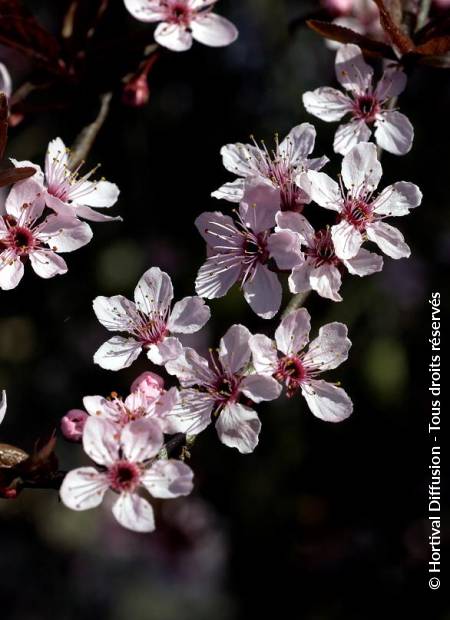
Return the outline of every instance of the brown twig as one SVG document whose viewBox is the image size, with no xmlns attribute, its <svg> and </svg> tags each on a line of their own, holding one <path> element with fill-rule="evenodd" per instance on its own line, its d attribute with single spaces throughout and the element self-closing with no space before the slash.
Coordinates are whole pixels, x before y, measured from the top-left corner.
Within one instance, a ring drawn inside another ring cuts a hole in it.
<svg viewBox="0 0 450 620">
<path fill-rule="evenodd" d="M 86 159 L 95 141 L 95 140 L 107 117 L 110 109 L 110 104 L 112 97 L 112 93 L 108 92 L 101 96 L 101 102 L 99 111 L 95 120 L 81 131 L 77 137 L 72 147 L 70 158 L 70 164 L 71 168 L 76 168 L 80 163 Z"/>
</svg>

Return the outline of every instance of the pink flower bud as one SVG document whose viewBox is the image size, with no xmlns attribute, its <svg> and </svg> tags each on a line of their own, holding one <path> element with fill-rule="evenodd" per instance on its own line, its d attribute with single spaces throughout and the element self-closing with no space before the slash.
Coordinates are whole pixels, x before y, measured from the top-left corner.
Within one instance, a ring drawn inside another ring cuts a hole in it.
<svg viewBox="0 0 450 620">
<path fill-rule="evenodd" d="M 352 12 L 353 4 L 353 0 L 323 0 L 323 4 L 327 9 L 336 14 L 341 15 L 346 15 Z"/>
<path fill-rule="evenodd" d="M 77 409 L 71 409 L 61 420 L 61 431 L 65 438 L 70 441 L 77 442 L 81 442 L 84 425 L 89 416 L 85 411 Z"/>
<path fill-rule="evenodd" d="M 147 77 L 146 72 L 136 77 L 131 78 L 130 81 L 125 84 L 122 95 L 122 100 L 125 105 L 133 107 L 142 107 L 149 101 L 150 93 L 149 87 L 147 81 Z"/>
<path fill-rule="evenodd" d="M 134 381 L 131 386 L 131 392 L 142 391 L 149 399 L 157 399 L 160 395 L 164 388 L 164 379 L 158 375 L 152 372 L 147 371 L 138 376 Z"/>
</svg>

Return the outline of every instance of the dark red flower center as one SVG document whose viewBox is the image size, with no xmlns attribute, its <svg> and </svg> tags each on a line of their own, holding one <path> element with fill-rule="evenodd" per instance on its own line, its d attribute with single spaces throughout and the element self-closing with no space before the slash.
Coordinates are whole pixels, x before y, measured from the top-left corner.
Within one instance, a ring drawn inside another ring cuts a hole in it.
<svg viewBox="0 0 450 620">
<path fill-rule="evenodd" d="M 378 100 L 372 95 L 364 95 L 359 97 L 355 100 L 354 109 L 354 115 L 358 118 L 364 120 L 369 123 L 374 121 L 377 115 L 380 111 L 380 106 Z"/>
<path fill-rule="evenodd" d="M 140 471 L 138 466 L 134 463 L 124 460 L 116 462 L 110 469 L 108 473 L 109 483 L 112 489 L 118 492 L 129 491 L 133 491 L 139 483 L 140 477 Z"/>
<path fill-rule="evenodd" d="M 307 377 L 307 372 L 300 358 L 296 355 L 284 356 L 279 360 L 279 364 L 274 376 L 278 380 L 284 382 L 287 388 L 287 396 L 290 397 L 296 392 Z"/>
<path fill-rule="evenodd" d="M 26 254 L 37 245 L 37 241 L 33 235 L 32 231 L 28 228 L 21 226 L 14 226 L 9 229 L 9 234 L 7 239 L 6 244 L 14 249 L 16 253 L 21 254 Z"/>
<path fill-rule="evenodd" d="M 373 209 L 371 204 L 362 199 L 354 198 L 348 198 L 345 202 L 342 217 L 356 228 L 361 231 L 365 230 L 366 225 L 373 219 Z"/>
</svg>

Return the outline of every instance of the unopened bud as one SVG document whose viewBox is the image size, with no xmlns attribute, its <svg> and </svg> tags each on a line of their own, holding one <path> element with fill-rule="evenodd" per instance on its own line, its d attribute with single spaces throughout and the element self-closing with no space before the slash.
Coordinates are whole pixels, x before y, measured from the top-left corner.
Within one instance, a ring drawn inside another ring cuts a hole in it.
<svg viewBox="0 0 450 620">
<path fill-rule="evenodd" d="M 74 442 L 81 442 L 83 431 L 88 415 L 85 411 L 77 409 L 71 409 L 61 420 L 61 432 L 67 440 Z"/>
<path fill-rule="evenodd" d="M 122 95 L 122 100 L 124 104 L 133 107 L 140 107 L 145 105 L 149 101 L 150 93 L 146 74 L 142 74 L 131 79 L 125 84 Z"/>
<path fill-rule="evenodd" d="M 157 399 L 164 389 L 164 379 L 153 372 L 147 371 L 138 376 L 132 384 L 131 387 L 131 392 L 141 391 L 147 397 L 151 399 Z"/>
</svg>

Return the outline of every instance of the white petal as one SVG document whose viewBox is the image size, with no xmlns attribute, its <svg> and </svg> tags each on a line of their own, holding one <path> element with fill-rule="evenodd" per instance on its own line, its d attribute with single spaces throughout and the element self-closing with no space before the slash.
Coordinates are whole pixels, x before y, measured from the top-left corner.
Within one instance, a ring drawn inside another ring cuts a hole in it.
<svg viewBox="0 0 450 620">
<path fill-rule="evenodd" d="M 39 230 L 37 237 L 49 245 L 52 250 L 56 252 L 70 252 L 80 248 L 87 244 L 92 238 L 93 234 L 91 228 L 85 223 L 78 220 L 77 218 L 58 215 L 52 215 L 47 218 L 45 222 Z"/>
<path fill-rule="evenodd" d="M 221 442 L 229 447 L 233 447 L 238 449 L 240 453 L 245 454 L 253 452 L 258 443 L 258 438 L 261 427 L 261 423 L 255 411 L 241 404 L 232 404 L 225 407 L 220 414 L 216 424 L 216 429 Z"/>
<path fill-rule="evenodd" d="M 281 230 L 289 230 L 298 234 L 302 244 L 309 247 L 313 244 L 315 233 L 314 229 L 305 217 L 301 214 L 290 211 L 284 211 L 286 212 L 279 211 L 276 216 L 276 222 L 277 224 L 276 231 Z"/>
<path fill-rule="evenodd" d="M 118 336 L 114 336 L 102 345 L 99 348 L 94 355 L 93 361 L 104 369 L 116 371 L 130 366 L 138 357 L 142 349 L 141 344 L 132 338 L 126 338 Z"/>
<path fill-rule="evenodd" d="M 109 485 L 105 474 L 98 472 L 94 467 L 82 467 L 71 471 L 65 476 L 60 489 L 60 497 L 65 506 L 73 510 L 79 511 L 94 508 L 101 504 L 105 493 Z"/>
<path fill-rule="evenodd" d="M 252 278 L 243 285 L 244 297 L 256 314 L 262 318 L 269 319 L 273 317 L 278 311 L 280 307 L 282 298 L 282 288 L 277 275 L 271 271 L 264 265 L 258 264 Z"/>
<path fill-rule="evenodd" d="M 21 182 L 15 183 L 12 187 L 5 202 L 5 207 L 7 214 L 12 216 L 21 222 L 33 220 L 41 216 L 45 206 L 44 190 L 42 184 L 32 177 Z"/>
<path fill-rule="evenodd" d="M 88 456 L 99 465 L 110 466 L 119 459 L 119 444 L 120 434 L 116 425 L 111 420 L 94 417 L 89 417 L 86 421 L 83 431 L 83 447 Z"/>
<path fill-rule="evenodd" d="M 230 172 L 241 177 L 258 176 L 259 174 L 259 164 L 263 162 L 260 152 L 257 148 L 251 145 L 240 143 L 228 144 L 222 147 L 221 151 L 223 166 Z"/>
<path fill-rule="evenodd" d="M 242 267 L 241 260 L 233 259 L 231 262 L 228 257 L 219 254 L 208 258 L 199 270 L 195 283 L 195 290 L 198 295 L 207 299 L 211 299 L 223 297 L 236 282 L 240 276 Z"/>
<path fill-rule="evenodd" d="M 378 83 L 374 93 L 375 97 L 382 102 L 395 96 L 397 96 L 403 92 L 406 86 L 407 80 L 406 75 L 400 67 L 398 65 L 389 67 L 385 70 L 381 79 Z"/>
<path fill-rule="evenodd" d="M 60 168 L 64 168 L 68 166 L 69 156 L 69 152 L 61 138 L 57 137 L 49 142 L 46 154 L 45 167 L 46 178 L 51 181 L 52 175 L 52 169 L 56 167 Z"/>
<path fill-rule="evenodd" d="M 319 331 L 318 337 L 311 342 L 307 352 L 303 359 L 305 367 L 316 369 L 320 371 L 335 369 L 346 360 L 351 346 L 351 342 L 347 336 L 348 332 L 347 327 L 343 324 L 338 322 L 334 322 L 321 327 Z"/>
<path fill-rule="evenodd" d="M 122 217 L 118 216 L 109 216 L 95 210 L 90 207 L 77 205 L 75 208 L 75 212 L 77 216 L 90 221 L 98 222 L 102 222 L 123 221 Z"/>
<path fill-rule="evenodd" d="M 368 251 L 363 248 L 362 247 L 354 258 L 342 261 L 352 275 L 365 276 L 381 271 L 383 267 L 383 258 L 377 254 Z"/>
<path fill-rule="evenodd" d="M 274 341 L 262 334 L 257 334 L 250 337 L 249 344 L 252 354 L 253 365 L 257 373 L 261 374 L 272 375 L 276 370 L 278 366 L 278 359 L 277 348 Z"/>
<path fill-rule="evenodd" d="M 350 416 L 353 410 L 353 403 L 345 391 L 341 388 L 322 380 L 315 380 L 302 387 L 302 393 L 305 398 L 312 413 L 317 417 L 328 422 L 339 422 Z"/>
<path fill-rule="evenodd" d="M 0 287 L 4 290 L 10 290 L 15 288 L 21 280 L 24 274 L 24 266 L 20 258 L 7 251 L 0 252 Z"/>
<path fill-rule="evenodd" d="M 219 47 L 228 45 L 235 41 L 238 36 L 238 32 L 235 26 L 230 21 L 223 17 L 213 13 L 208 13 L 204 14 L 200 13 L 200 16 L 194 19 L 191 23 L 192 36 L 196 40 L 203 44 L 214 47 Z"/>
<path fill-rule="evenodd" d="M 392 216 L 400 216 L 407 215 L 411 209 L 420 205 L 422 200 L 422 194 L 420 190 L 415 184 L 402 181 L 386 187 L 373 202 L 374 211 L 379 215 Z"/>
<path fill-rule="evenodd" d="M 177 377 L 183 386 L 200 385 L 208 385 L 215 381 L 215 375 L 210 368 L 206 359 L 202 357 L 192 348 L 186 347 L 177 359 L 169 361 L 165 367 L 168 373 Z"/>
<path fill-rule="evenodd" d="M 279 151 L 281 155 L 288 158 L 292 164 L 302 164 L 305 159 L 311 154 L 314 149 L 316 134 L 315 127 L 309 123 L 303 123 L 291 129 L 289 133 L 279 146 Z"/>
<path fill-rule="evenodd" d="M 149 315 L 154 312 L 158 312 L 161 316 L 165 316 L 169 309 L 173 296 L 173 289 L 171 280 L 168 274 L 162 271 L 158 267 L 153 267 L 146 271 L 140 279 L 134 292 L 134 299 L 139 310 L 145 314 Z"/>
<path fill-rule="evenodd" d="M 164 440 L 163 434 L 160 426 L 157 421 L 147 418 L 141 418 L 133 421 L 125 425 L 122 431 L 120 439 L 120 443 L 123 453 L 127 460 L 134 463 L 141 463 L 157 455 L 163 446 Z"/>
<path fill-rule="evenodd" d="M 2 390 L 0 398 L 0 424 L 1 424 L 5 416 L 7 408 L 7 400 L 6 391 Z"/>
<path fill-rule="evenodd" d="M 252 374 L 245 377 L 240 384 L 240 389 L 242 393 L 256 403 L 264 401 L 269 401 L 277 399 L 280 395 L 283 387 L 272 377 L 258 374 Z"/>
<path fill-rule="evenodd" d="M 337 211 L 341 211 L 343 201 L 339 185 L 326 174 L 321 172 L 309 171 L 308 175 L 311 185 L 311 197 L 314 202 L 325 208 Z"/>
<path fill-rule="evenodd" d="M 160 2 L 145 0 L 124 0 L 125 8 L 137 19 L 144 22 L 154 22 L 163 20 L 167 14 L 167 10 L 161 6 Z"/>
<path fill-rule="evenodd" d="M 300 240 L 298 235 L 294 232 L 287 230 L 281 230 L 270 235 L 267 241 L 267 248 L 271 256 L 275 261 L 279 269 L 286 270 L 290 270 L 304 260 L 304 256 L 300 249 Z"/>
<path fill-rule="evenodd" d="M 223 246 L 229 246 L 237 249 L 242 241 L 234 224 L 234 220 L 229 216 L 217 211 L 215 212 L 205 212 L 196 218 L 195 225 L 205 241 L 214 253 L 220 253 Z"/>
<path fill-rule="evenodd" d="M 323 87 L 315 90 L 307 92 L 303 94 L 303 103 L 307 111 L 322 120 L 328 122 L 339 121 L 347 113 L 351 111 L 352 107 L 352 102 L 350 98 L 340 91 L 329 87 Z"/>
<path fill-rule="evenodd" d="M 121 295 L 111 296 L 113 297 L 98 296 L 93 301 L 93 308 L 97 318 L 102 325 L 110 331 L 132 331 L 139 320 L 139 316 L 134 303 Z"/>
<path fill-rule="evenodd" d="M 310 276 L 313 268 L 311 264 L 308 261 L 300 265 L 299 265 L 293 269 L 291 274 L 288 279 L 289 285 L 289 290 L 293 293 L 303 293 L 307 292 L 311 290 Z"/>
<path fill-rule="evenodd" d="M 245 188 L 244 195 L 239 208 L 239 213 L 245 226 L 257 234 L 265 231 L 271 228 L 275 225 L 275 216 L 279 209 L 281 200 L 280 195 L 280 191 L 264 181 L 256 179 L 247 182 Z"/>
<path fill-rule="evenodd" d="M 120 418 L 120 410 L 113 402 L 98 395 L 86 396 L 83 399 L 83 404 L 88 414 L 95 417 L 108 419 L 114 422 L 118 422 Z"/>
<path fill-rule="evenodd" d="M 342 164 L 342 176 L 344 184 L 348 190 L 352 191 L 353 195 L 357 195 L 362 188 L 367 194 L 377 188 L 382 175 L 382 168 L 377 156 L 377 149 L 375 144 L 364 142 L 355 146 L 344 156 Z"/>
<path fill-rule="evenodd" d="M 153 509 L 147 500 L 134 493 L 122 493 L 113 506 L 112 511 L 114 516 L 120 525 L 130 530 L 143 533 L 153 531 L 155 528 Z"/>
<path fill-rule="evenodd" d="M 357 143 L 368 141 L 371 135 L 371 131 L 363 120 L 353 120 L 349 122 L 341 125 L 337 129 L 335 136 L 333 146 L 335 152 L 344 155 L 346 155 Z"/>
<path fill-rule="evenodd" d="M 214 405 L 214 400 L 208 393 L 200 392 L 195 389 L 184 389 L 180 391 L 180 398 L 171 413 L 167 415 L 166 419 L 167 425 L 167 432 L 172 434 L 181 432 L 190 435 L 196 435 L 203 431 L 211 422 L 211 415 Z"/>
<path fill-rule="evenodd" d="M 336 302 L 342 301 L 342 297 L 338 292 L 341 286 L 341 275 L 338 268 L 331 264 L 324 264 L 311 270 L 309 279 L 311 287 L 314 290 L 322 297 L 332 300 Z"/>
<path fill-rule="evenodd" d="M 226 183 L 217 190 L 210 195 L 217 199 L 223 199 L 234 203 L 238 203 L 242 200 L 244 193 L 245 179 L 239 178 L 234 181 Z"/>
<path fill-rule="evenodd" d="M 50 250 L 33 250 L 29 255 L 31 265 L 36 274 L 45 279 L 53 277 L 57 275 L 65 274 L 68 270 L 66 263 L 62 257 Z"/>
<path fill-rule="evenodd" d="M 172 51 L 180 52 L 189 50 L 192 45 L 192 35 L 185 26 L 163 22 L 158 25 L 154 33 L 154 37 L 156 42 Z"/>
<path fill-rule="evenodd" d="M 74 203 L 96 208 L 108 208 L 113 206 L 117 202 L 120 192 L 120 191 L 116 184 L 106 181 L 100 181 L 94 182 L 86 181 L 83 185 L 78 187 L 76 191 L 88 190 L 79 198 L 74 197 Z"/>
<path fill-rule="evenodd" d="M 205 304 L 204 300 L 198 297 L 186 297 L 174 305 L 168 323 L 168 328 L 170 332 L 191 334 L 201 329 L 206 324 L 210 317 L 210 308 Z"/>
<path fill-rule="evenodd" d="M 367 235 L 368 239 L 376 243 L 381 250 L 387 255 L 394 259 L 407 258 L 410 256 L 410 248 L 405 242 L 402 233 L 397 229 L 384 222 L 374 222 L 367 227 Z"/>
<path fill-rule="evenodd" d="M 375 123 L 376 127 L 375 136 L 378 145 L 387 151 L 396 155 L 404 155 L 410 151 L 414 137 L 414 129 L 408 118 L 403 114 L 397 111 L 383 111 Z"/>
<path fill-rule="evenodd" d="M 232 325 L 227 331 L 220 341 L 219 348 L 219 358 L 224 370 L 232 374 L 238 373 L 244 369 L 250 361 L 251 353 L 249 345 L 249 341 L 251 334 L 249 330 L 242 325 Z"/>
<path fill-rule="evenodd" d="M 304 308 L 300 308 L 291 313 L 287 316 L 283 318 L 280 324 L 275 331 L 275 339 L 279 350 L 286 355 L 300 352 L 305 346 L 309 340 L 310 324 L 310 316 L 308 311 Z"/>
<path fill-rule="evenodd" d="M 169 499 L 189 495 L 193 488 L 193 473 L 190 467 L 179 460 L 172 459 L 168 460 L 157 460 L 150 468 L 146 470 L 142 477 L 142 482 L 150 493 L 156 498 Z"/>
<path fill-rule="evenodd" d="M 331 227 L 331 233 L 336 255 L 341 259 L 349 259 L 356 256 L 363 242 L 362 234 L 351 224 L 345 220 L 342 220 L 339 224 Z"/>
<path fill-rule="evenodd" d="M 176 359 L 182 352 L 182 346 L 177 337 L 165 337 L 162 341 L 157 344 L 152 344 L 148 347 L 147 356 L 154 364 L 162 365 L 166 363 L 170 360 Z"/>
<path fill-rule="evenodd" d="M 336 75 L 338 80 L 346 90 L 350 91 L 356 94 L 364 94 L 370 89 L 372 84 L 373 70 L 364 60 L 361 50 L 357 45 L 350 44 L 340 46 L 337 52 L 335 65 Z"/>
</svg>

